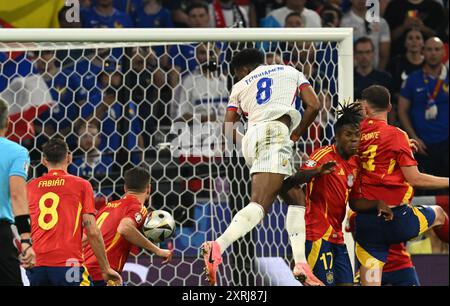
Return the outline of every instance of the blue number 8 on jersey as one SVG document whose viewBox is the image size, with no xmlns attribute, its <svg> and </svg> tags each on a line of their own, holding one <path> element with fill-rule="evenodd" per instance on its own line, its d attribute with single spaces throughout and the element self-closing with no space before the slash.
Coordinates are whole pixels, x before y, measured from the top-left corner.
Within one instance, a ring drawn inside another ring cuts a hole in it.
<svg viewBox="0 0 450 306">
<path fill-rule="evenodd" d="M 256 96 L 256 100 L 258 105 L 261 105 L 267 103 L 270 99 L 272 91 L 271 87 L 273 83 L 273 82 L 272 78 L 261 78 L 257 83 L 257 88 L 258 90 Z"/>
</svg>

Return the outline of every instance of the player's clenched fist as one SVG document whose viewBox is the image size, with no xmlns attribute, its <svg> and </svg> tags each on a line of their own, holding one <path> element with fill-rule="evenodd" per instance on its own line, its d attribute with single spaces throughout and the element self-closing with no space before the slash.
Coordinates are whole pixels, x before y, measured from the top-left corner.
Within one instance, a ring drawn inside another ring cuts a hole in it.
<svg viewBox="0 0 450 306">
<path fill-rule="evenodd" d="M 108 286 L 121 286 L 123 282 L 121 277 L 119 273 L 118 273 L 114 270 L 112 268 L 108 268 L 105 272 L 102 273 L 103 278 L 107 283 Z"/>
<path fill-rule="evenodd" d="M 159 249 L 155 254 L 160 257 L 164 258 L 165 260 L 162 262 L 163 264 L 171 262 L 173 256 L 173 252 L 172 250 L 164 249 Z"/>
<path fill-rule="evenodd" d="M 34 251 L 30 245 L 26 245 L 25 248 L 23 245 L 22 248 L 24 250 L 19 257 L 19 259 L 23 268 L 25 269 L 29 269 L 33 268 L 36 263 L 36 256 Z"/>
</svg>

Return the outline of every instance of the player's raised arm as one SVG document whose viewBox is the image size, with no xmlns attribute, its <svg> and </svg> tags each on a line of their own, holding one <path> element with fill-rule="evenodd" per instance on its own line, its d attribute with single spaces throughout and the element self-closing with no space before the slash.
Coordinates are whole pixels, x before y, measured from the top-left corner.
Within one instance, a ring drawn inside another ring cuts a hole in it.
<svg viewBox="0 0 450 306">
<path fill-rule="evenodd" d="M 376 210 L 379 217 L 383 217 L 387 221 L 391 221 L 393 218 L 393 212 L 389 206 L 382 201 L 378 200 L 369 200 L 362 198 L 356 199 L 349 199 L 349 207 L 354 211 L 360 213 L 365 213 Z"/>
<path fill-rule="evenodd" d="M 226 137 L 230 135 L 231 131 L 232 132 L 233 142 L 235 144 L 240 144 L 243 136 L 237 129 L 234 124 L 240 120 L 240 115 L 237 110 L 233 108 L 229 108 L 226 113 L 224 123 L 223 130 Z"/>
<path fill-rule="evenodd" d="M 165 261 L 162 263 L 170 262 L 172 259 L 172 251 L 160 248 L 151 242 L 137 229 L 136 224 L 131 218 L 127 217 L 122 219 L 118 227 L 117 232 L 126 240 L 132 244 L 138 247 L 146 250 L 150 252 L 155 254 L 160 257 L 165 258 Z"/>
<path fill-rule="evenodd" d="M 94 198 L 92 186 L 87 182 L 86 182 L 84 190 L 83 213 L 82 219 L 87 239 L 98 261 L 104 280 L 108 283 L 112 282 L 116 285 L 122 285 L 122 279 L 120 275 L 110 267 L 107 256 L 104 242 L 102 234 L 96 223 L 96 221 L 93 213 L 94 209 Z"/>
<path fill-rule="evenodd" d="M 301 185 L 309 182 L 314 178 L 321 175 L 328 174 L 334 171 L 336 165 L 336 161 L 328 161 L 316 167 L 311 169 L 302 169 L 298 171 L 287 179 L 286 180 L 285 184 L 289 184 L 290 188 L 291 188 L 297 185 Z"/>
<path fill-rule="evenodd" d="M 300 96 L 302 101 L 306 106 L 306 108 L 301 121 L 297 128 L 296 127 L 292 133 L 291 140 L 297 141 L 302 135 L 306 133 L 308 128 L 314 121 L 320 109 L 320 103 L 317 96 L 312 87 L 310 85 L 302 87 L 300 92 Z"/>
<path fill-rule="evenodd" d="M 230 137 L 232 131 L 233 143 L 237 145 L 240 144 L 243 136 L 236 128 L 235 123 L 239 121 L 241 117 L 242 112 L 238 95 L 239 95 L 239 87 L 235 84 L 232 89 L 227 107 L 227 109 L 224 120 L 223 131 L 226 137 Z"/>
</svg>

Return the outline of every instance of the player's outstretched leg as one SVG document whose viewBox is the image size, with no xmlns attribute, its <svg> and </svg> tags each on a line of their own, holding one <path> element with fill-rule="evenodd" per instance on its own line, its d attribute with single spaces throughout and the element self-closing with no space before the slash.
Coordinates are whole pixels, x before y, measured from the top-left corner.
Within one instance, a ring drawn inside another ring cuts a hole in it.
<svg viewBox="0 0 450 306">
<path fill-rule="evenodd" d="M 293 254 L 295 265 L 293 272 L 294 277 L 305 286 L 325 286 L 313 273 L 307 262 L 305 255 L 305 197 L 303 191 L 298 185 L 291 188 L 286 186 L 290 183 L 285 181 L 281 190 L 280 196 L 287 205 L 288 203 L 288 209 L 286 219 L 286 230 L 287 230 Z"/>
<path fill-rule="evenodd" d="M 207 279 L 211 285 L 215 285 L 217 269 L 222 261 L 221 254 L 235 241 L 242 237 L 256 226 L 264 217 L 264 208 L 257 203 L 251 202 L 234 216 L 231 223 L 222 235 L 218 237 L 216 241 L 208 241 L 202 244 L 201 251 L 205 264 L 204 270 L 206 274 Z"/>
<path fill-rule="evenodd" d="M 249 232 L 263 219 L 265 212 L 267 212 L 278 194 L 283 182 L 284 175 L 271 173 L 255 173 L 252 177 L 252 191 L 251 202 L 237 213 L 224 233 L 214 241 L 208 241 L 202 244 L 201 251 L 205 264 L 205 271 L 207 279 L 211 285 L 215 285 L 216 281 L 216 276 L 218 267 L 222 261 L 221 254 L 234 242 Z"/>
<path fill-rule="evenodd" d="M 439 238 L 440 239 L 444 242 L 447 243 L 449 242 L 449 219 L 446 213 L 442 207 L 438 206 L 434 206 L 432 207 L 436 215 L 435 220 L 432 226 L 434 231 Z"/>
</svg>

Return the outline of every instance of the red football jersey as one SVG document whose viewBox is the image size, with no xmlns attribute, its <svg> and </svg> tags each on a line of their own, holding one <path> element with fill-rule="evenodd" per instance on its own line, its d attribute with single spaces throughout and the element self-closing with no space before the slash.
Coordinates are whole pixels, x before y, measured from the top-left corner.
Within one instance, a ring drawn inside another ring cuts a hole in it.
<svg viewBox="0 0 450 306">
<path fill-rule="evenodd" d="M 147 215 L 147 211 L 145 207 L 141 205 L 137 198 L 131 195 L 127 195 L 119 200 L 110 202 L 102 209 L 98 212 L 96 218 L 98 226 L 102 233 L 108 258 L 111 268 L 120 273 L 121 273 L 133 245 L 121 237 L 122 236 L 116 231 L 122 219 L 129 218 L 135 222 L 139 230 L 144 223 L 145 219 Z M 87 245 L 84 252 L 85 262 L 88 271 L 91 277 L 95 281 L 99 281 L 103 279 L 98 262 L 90 246 Z"/>
<path fill-rule="evenodd" d="M 387 261 L 383 268 L 383 272 L 390 272 L 408 268 L 410 268 L 414 266 L 412 262 L 411 257 L 407 251 L 404 243 L 390 245 Z"/>
<path fill-rule="evenodd" d="M 317 167 L 326 162 L 334 160 L 337 163 L 334 172 L 317 177 L 307 184 L 306 193 L 306 211 L 305 215 L 306 229 L 306 239 L 312 241 L 322 238 L 332 243 L 343 244 L 344 242 L 342 228 L 342 224 L 346 214 L 346 209 L 348 198 L 354 183 L 358 175 L 359 161 L 357 156 L 353 156 L 348 160 L 344 160 L 336 151 L 336 147 L 333 145 L 320 148 L 313 153 L 308 160 L 301 168 L 305 170 L 309 170 Z"/>
<path fill-rule="evenodd" d="M 33 248 L 36 254 L 36 266 L 63 267 L 67 266 L 69 261 L 69 265 L 80 265 L 83 263 L 82 250 L 82 237 L 83 233 L 82 220 L 82 214 L 95 214 L 93 189 L 89 182 L 81 178 L 66 173 L 60 170 L 51 170 L 49 173 L 31 181 L 27 184 L 27 189 L 31 220 L 32 230 Z"/>
<path fill-rule="evenodd" d="M 366 118 L 361 124 L 361 140 L 359 150 L 359 154 L 361 162 L 361 177 L 360 196 L 369 200 L 382 200 L 388 205 L 395 206 L 406 203 L 410 203 L 413 196 L 414 190 L 412 186 L 406 182 L 400 167 L 407 166 L 413 166 L 417 165 L 412 152 L 407 134 L 399 128 L 389 125 L 384 121 L 370 118 Z"/>
</svg>

